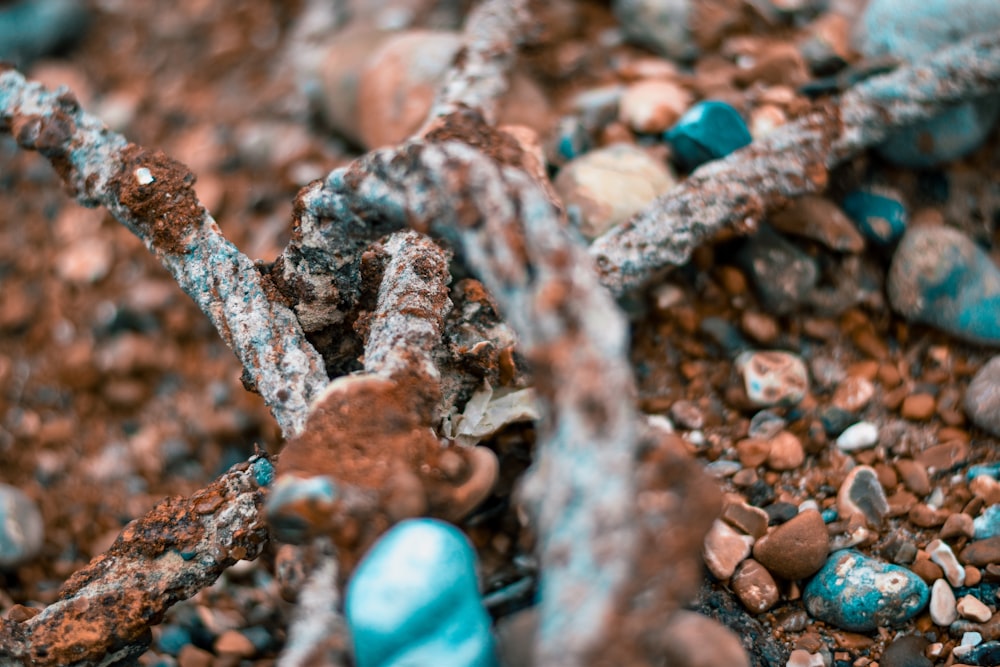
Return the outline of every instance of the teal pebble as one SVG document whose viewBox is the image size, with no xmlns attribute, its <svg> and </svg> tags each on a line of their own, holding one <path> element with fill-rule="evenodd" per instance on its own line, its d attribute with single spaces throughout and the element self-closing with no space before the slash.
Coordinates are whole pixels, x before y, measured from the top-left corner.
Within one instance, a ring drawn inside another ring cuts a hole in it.
<svg viewBox="0 0 1000 667">
<path fill-rule="evenodd" d="M 969 36 L 1000 29 L 1000 4 L 994 0 L 924 0 L 916 4 L 910 0 L 872 0 L 856 24 L 854 37 L 858 50 L 867 57 L 893 56 L 909 62 L 920 59 Z M 931 120 L 896 131 L 878 150 L 885 158 L 899 165 L 912 168 L 926 168 L 964 156 L 982 143 L 1000 115 L 1000 96 L 993 95 L 977 101 L 960 105 Z"/>
<path fill-rule="evenodd" d="M 676 125 L 665 133 L 664 137 L 673 147 L 673 159 L 685 170 L 692 171 L 702 164 L 723 157 L 750 144 L 752 137 L 743 119 L 737 110 L 727 103 L 709 100 L 696 104 L 681 116 Z"/>
<path fill-rule="evenodd" d="M 983 250 L 961 232 L 947 227 L 915 227 L 905 234 L 893 257 L 888 276 L 888 294 L 893 308 L 909 320 L 934 326 L 964 340 L 991 345 L 1000 345 L 1000 270 Z"/>
<path fill-rule="evenodd" d="M 971 466 L 967 472 L 967 477 L 968 481 L 972 481 L 975 477 L 982 476 L 987 476 L 995 479 L 1000 478 L 1000 462 L 993 462 L 995 463 L 982 464 Z"/>
<path fill-rule="evenodd" d="M 974 536 L 975 540 L 980 540 L 1000 536 L 1000 505 L 992 505 L 985 509 L 980 516 L 975 518 L 973 522 Z"/>
<path fill-rule="evenodd" d="M 859 230 L 866 238 L 881 246 L 891 246 L 905 233 L 908 217 L 905 205 L 896 198 L 867 190 L 856 190 L 847 195 L 842 203 L 843 210 L 852 219 Z"/>
<path fill-rule="evenodd" d="M 478 588 L 475 553 L 465 536 L 453 526 L 433 519 L 415 519 L 398 523 L 374 545 L 359 565 L 348 585 L 345 601 L 345 615 L 351 633 L 357 667 L 498 667 L 489 616 L 482 605 Z"/>
<path fill-rule="evenodd" d="M 803 597 L 807 610 L 813 617 L 845 630 L 857 632 L 869 632 L 879 628 L 899 626 L 915 616 L 926 606 L 929 596 L 929 588 L 917 575 L 905 568 L 875 560 L 852 549 L 833 553 L 823 567 L 804 588 Z"/>
</svg>

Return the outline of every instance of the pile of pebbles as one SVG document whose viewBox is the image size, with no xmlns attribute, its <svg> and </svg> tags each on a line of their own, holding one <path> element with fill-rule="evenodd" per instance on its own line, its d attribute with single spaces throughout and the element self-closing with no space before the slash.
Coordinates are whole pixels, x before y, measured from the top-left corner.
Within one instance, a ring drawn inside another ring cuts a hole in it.
<svg viewBox="0 0 1000 667">
<path fill-rule="evenodd" d="M 699 249 L 690 263 L 628 300 L 639 403 L 652 422 L 673 432 L 723 488 L 725 502 L 704 543 L 705 596 L 668 631 L 683 664 L 784 664 L 790 667 L 909 667 L 1000 664 L 1000 357 L 994 356 L 1000 343 L 1000 159 L 996 126 L 1000 100 L 987 98 L 897 137 L 833 174 L 828 193 L 802 198 L 769 218 L 752 238 L 723 240 Z M 813 97 L 834 92 L 869 72 L 879 57 L 909 62 L 969 33 L 1000 28 L 1000 8 L 989 0 L 870 1 L 764 0 L 733 2 L 618 0 L 610 4 L 551 0 L 539 9 L 543 24 L 526 53 L 500 117 L 503 124 L 532 134 L 582 244 L 589 242 L 651 203 L 702 164 L 729 154 L 807 111 Z M 417 128 L 456 50 L 461 16 L 442 7 L 427 13 L 354 2 L 354 21 L 310 45 L 320 57 L 305 57 L 300 43 L 287 44 L 297 75 L 323 123 L 314 133 L 335 132 L 346 147 L 372 149 L 399 141 Z M 231 569 L 216 585 L 170 611 L 142 664 L 187 667 L 273 663 L 285 642 L 290 608 L 274 553 Z M 476 660 L 496 649 L 509 667 L 521 664 L 531 631 L 531 608 L 499 611 L 495 639 L 473 586 L 475 566 L 488 597 L 524 581 L 515 520 L 484 521 L 481 513 L 464 526 L 470 544 L 438 525 L 403 526 L 375 550 L 353 585 L 379 587 L 410 535 L 439 530 L 444 562 L 457 564 L 454 582 L 432 578 L 420 590 L 441 612 L 475 609 L 458 632 Z M 46 509 L 13 487 L 0 485 L 0 569 L 11 582 L 43 552 Z M 393 641 L 428 664 L 456 647 L 427 628 L 400 623 Z M 94 270 L 94 252 L 77 261 L 67 258 L 59 279 L 86 285 L 117 277 L 113 255 Z M 526 465 L 532 432 L 515 426 L 489 442 L 506 464 Z M 348 592 L 348 617 L 356 636 L 371 636 L 362 594 Z M 137 412 L 147 405 L 138 381 L 108 394 Z M 39 447 L 37 474 L 44 479 L 45 461 L 70 457 L 56 446 L 73 438 L 64 435 Z M 121 349 L 108 346 L 103 370 L 138 376 Z M 282 167 L 284 174 L 315 173 L 317 156 L 305 152 Z M 9 381 L 17 368 L 0 355 L 0 378 Z M 169 371 L 151 362 L 140 371 L 158 380 Z M 237 425 L 213 442 L 246 438 Z M 196 456 L 193 446 L 183 446 L 175 467 Z M 365 664 L 389 666 L 393 658 L 371 654 Z M 516 473 L 508 466 L 501 486 L 509 491 Z M 39 605 L 51 592 L 15 602 Z M 718 638 L 685 647 L 685 637 Z"/>
<path fill-rule="evenodd" d="M 834 174 L 827 194 L 802 198 L 765 221 L 754 237 L 702 247 L 690 264 L 630 301 L 641 406 L 658 424 L 674 430 L 725 489 L 724 509 L 705 540 L 704 557 L 710 587 L 736 599 L 790 666 L 992 664 L 1000 639 L 994 625 L 1000 569 L 1000 542 L 987 526 L 1000 521 L 995 442 L 1000 433 L 1000 357 L 990 361 L 990 348 L 1000 345 L 1000 279 L 995 242 L 999 207 L 986 177 L 975 190 L 963 174 L 972 167 L 996 176 L 995 103 L 988 99 L 967 114 L 958 137 L 953 118 L 930 123 L 919 146 L 906 132 Z M 584 244 L 650 204 L 703 163 L 727 155 L 806 111 L 815 95 L 830 93 L 863 75 L 870 61 L 887 56 L 907 63 L 968 34 L 1000 26 L 991 2 L 926 2 L 918 9 L 900 2 L 799 2 L 711 3 L 718 13 L 708 18 L 696 2 L 613 2 L 613 21 L 594 7 L 549 2 L 547 31 L 522 72 L 549 95 L 540 99 L 527 84 L 515 86 L 510 96 L 534 112 L 520 122 L 501 112 L 501 124 L 526 124 L 535 132 L 555 185 Z M 316 87 L 317 103 L 336 130 L 371 149 L 411 130 L 379 123 L 380 136 L 339 119 L 369 118 L 388 103 L 375 89 L 431 90 L 434 86 L 383 64 L 411 52 L 430 59 L 434 52 L 413 45 L 437 42 L 425 32 L 402 32 L 379 41 L 357 80 L 329 69 Z M 502 654 L 525 637 L 511 630 L 530 609 L 500 621 Z M 477 539 L 487 582 L 503 555 Z M 747 638 L 745 661 L 764 665 L 762 649 Z M 334 39 L 329 54 L 348 48 Z"/>
</svg>

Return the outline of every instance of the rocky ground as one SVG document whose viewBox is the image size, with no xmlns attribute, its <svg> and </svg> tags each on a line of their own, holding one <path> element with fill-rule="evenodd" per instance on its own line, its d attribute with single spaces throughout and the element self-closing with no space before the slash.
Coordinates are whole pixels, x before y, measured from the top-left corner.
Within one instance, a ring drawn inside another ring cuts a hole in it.
<svg viewBox="0 0 1000 667">
<path fill-rule="evenodd" d="M 698 248 L 690 262 L 621 301 L 630 318 L 637 403 L 653 424 L 704 465 L 723 490 L 723 510 L 704 541 L 705 584 L 690 608 L 720 621 L 742 639 L 743 649 L 704 639 L 719 628 L 673 630 L 666 641 L 679 664 L 887 667 L 1000 663 L 1000 439 L 1000 314 L 1000 131 L 995 124 L 1000 101 L 986 97 L 959 114 L 850 161 L 831 174 L 827 192 L 793 202 L 748 238 L 729 236 Z M 167 495 L 190 495 L 259 448 L 280 452 L 281 434 L 259 397 L 243 389 L 240 366 L 203 315 L 136 238 L 104 212 L 73 204 L 49 163 L 0 136 L 0 476 L 6 533 L 0 537 L 0 613 L 26 614 L 55 600 L 62 582 L 108 548 L 123 527 Z M 62 18 L 16 24 L 58 38 L 8 39 L 9 53 L 28 77 L 50 86 L 68 84 L 84 107 L 131 140 L 181 160 L 197 175 L 195 190 L 230 239 L 252 259 L 273 262 L 288 240 L 297 190 L 366 149 L 397 143 L 417 129 L 456 50 L 467 2 L 124 2 L 96 0 L 81 11 L 53 1 Z M 696 3 L 686 32 L 671 12 L 643 14 L 651 2 L 545 2 L 500 117 L 536 131 L 556 191 L 584 243 L 632 216 L 706 159 L 719 157 L 803 115 L 814 100 L 951 43 L 972 29 L 1000 30 L 1000 12 L 989 1 L 952 3 L 941 35 L 906 32 L 907 3 L 833 1 L 737 0 Z M 273 665 L 284 647 L 293 606 L 276 569 L 277 545 L 230 569 L 215 585 L 171 609 L 140 665 Z M 490 610 L 500 621 L 501 650 L 511 666 L 531 622 L 532 565 L 508 499 L 531 458 L 534 428 L 516 423 L 487 438 L 501 465 L 493 496 L 462 525 L 478 549 Z M 684 113 L 709 98 L 732 105 L 699 121 Z M 389 33 L 418 27 L 452 32 L 395 39 Z M 0 3 L 0 24 L 23 5 Z M 949 3 L 924 2 L 929 15 Z"/>
</svg>

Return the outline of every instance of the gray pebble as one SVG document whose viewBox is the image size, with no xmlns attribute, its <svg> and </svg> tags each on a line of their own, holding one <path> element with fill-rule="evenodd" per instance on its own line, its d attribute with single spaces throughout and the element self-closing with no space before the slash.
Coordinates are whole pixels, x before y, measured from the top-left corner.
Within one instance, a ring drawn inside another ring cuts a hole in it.
<svg viewBox="0 0 1000 667">
<path fill-rule="evenodd" d="M 35 502 L 18 488 L 0 483 L 0 569 L 16 567 L 30 560 L 40 552 L 44 539 L 44 525 L 41 513 Z"/>
<path fill-rule="evenodd" d="M 690 20 L 695 4 L 690 0 L 616 0 L 613 6 L 615 14 L 627 39 L 632 43 L 649 48 L 669 58 L 686 59 L 693 57 L 697 50 L 690 29 Z"/>
<path fill-rule="evenodd" d="M 768 312 L 777 315 L 787 314 L 806 301 L 818 282 L 819 272 L 817 261 L 767 226 L 761 226 L 760 232 L 748 240 L 738 255 L 739 262 L 752 278 L 762 305 Z"/>
<path fill-rule="evenodd" d="M 932 667 L 933 663 L 923 654 L 929 642 L 924 638 L 917 635 L 906 635 L 895 639 L 885 650 L 879 662 L 880 667 Z"/>
<path fill-rule="evenodd" d="M 965 395 L 964 403 L 965 411 L 974 424 L 994 435 L 1000 437 L 1000 356 L 996 356 L 983 366 L 976 374 L 970 384 Z"/>
</svg>

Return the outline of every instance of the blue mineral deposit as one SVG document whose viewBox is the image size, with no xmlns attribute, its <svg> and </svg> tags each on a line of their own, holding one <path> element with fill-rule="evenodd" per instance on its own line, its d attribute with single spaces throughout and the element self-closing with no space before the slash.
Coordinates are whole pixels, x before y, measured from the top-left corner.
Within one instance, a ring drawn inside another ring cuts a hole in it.
<svg viewBox="0 0 1000 667">
<path fill-rule="evenodd" d="M 667 131 L 663 136 L 673 147 L 673 159 L 685 170 L 692 171 L 705 162 L 721 158 L 751 143 L 752 137 L 743 119 L 737 110 L 725 102 L 709 100 L 698 103 L 683 114 L 674 127 Z"/>
<path fill-rule="evenodd" d="M 929 590 L 921 578 L 906 568 L 876 560 L 854 550 L 842 550 L 831 555 L 824 566 L 804 588 L 803 597 L 807 610 L 813 617 L 840 628 L 856 632 L 870 632 L 878 628 L 899 626 L 918 614 L 928 604 Z"/>
<path fill-rule="evenodd" d="M 489 617 L 482 605 L 477 582 L 475 553 L 465 536 L 450 524 L 431 519 L 415 519 L 398 523 L 376 543 L 358 566 L 348 585 L 345 601 L 345 616 L 351 632 L 357 667 L 498 667 Z"/>
<path fill-rule="evenodd" d="M 268 459 L 261 457 L 252 462 L 252 467 L 255 483 L 261 487 L 267 487 L 274 481 L 274 467 Z"/>
</svg>

